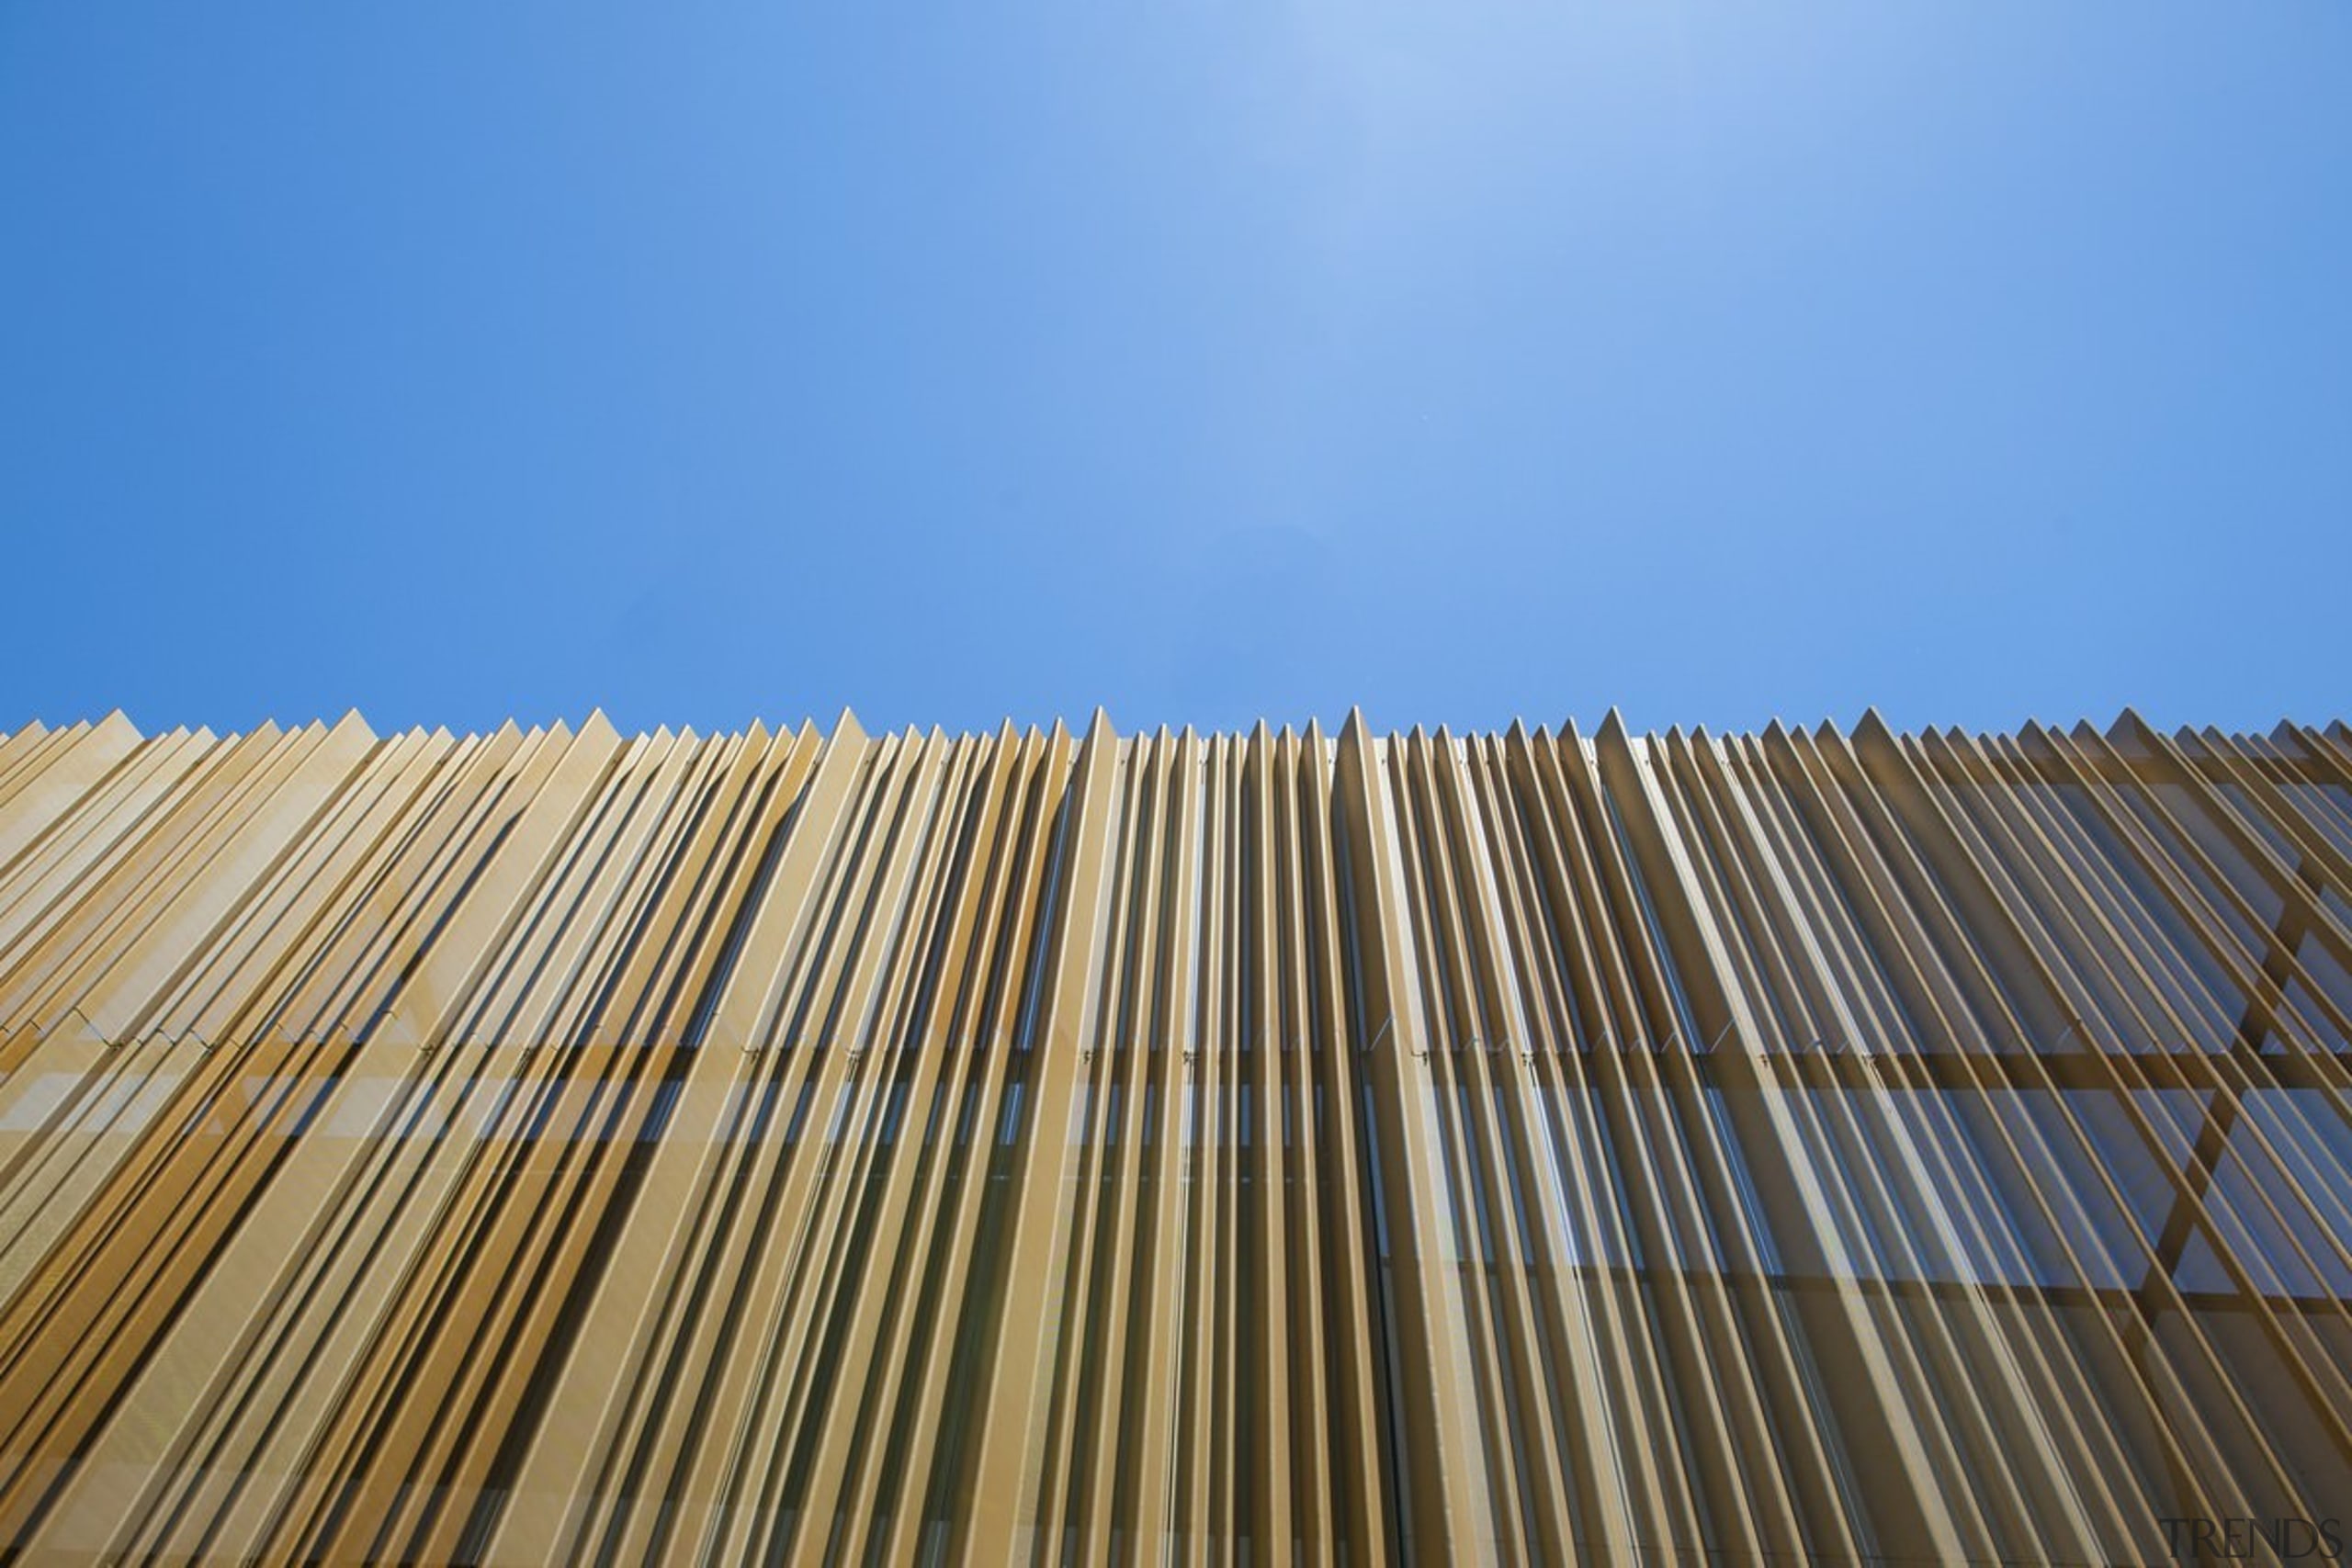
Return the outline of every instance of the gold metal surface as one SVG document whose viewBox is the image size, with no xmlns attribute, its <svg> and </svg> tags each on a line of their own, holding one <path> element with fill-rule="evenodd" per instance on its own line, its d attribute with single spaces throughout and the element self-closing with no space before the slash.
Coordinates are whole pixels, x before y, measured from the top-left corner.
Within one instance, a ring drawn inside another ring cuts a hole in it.
<svg viewBox="0 0 2352 1568">
<path fill-rule="evenodd" d="M 2286 725 L 2261 738 L 2146 727 L 1896 735 L 1881 725 L 1755 734 L 1272 732 L 867 734 L 846 714 L 831 730 L 620 736 L 608 726 L 379 738 L 362 723 L 141 738 L 124 719 L 0 736 L 0 1545 L 33 1561 L 2117 1562 L 2225 1560 L 2200 1521 L 2267 1562 L 2352 1506 L 2352 732 Z"/>
</svg>

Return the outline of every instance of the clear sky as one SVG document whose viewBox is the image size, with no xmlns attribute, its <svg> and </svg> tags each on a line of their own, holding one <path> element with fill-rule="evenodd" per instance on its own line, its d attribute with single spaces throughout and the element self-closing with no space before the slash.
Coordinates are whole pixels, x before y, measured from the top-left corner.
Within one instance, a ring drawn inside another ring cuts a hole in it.
<svg viewBox="0 0 2352 1568">
<path fill-rule="evenodd" d="M 2338 0 L 2137 5 L 1127 0 L 1124 4 L 201 5 L 18 1 L 0 7 L 0 728 L 126 709 L 144 728 L 328 717 L 356 705 L 379 727 L 609 715 L 626 728 L 831 716 L 971 728 L 1108 708 L 1122 728 L 1366 715 L 1379 727 L 1597 721 L 1614 703 L 1637 728 L 1852 719 L 1873 702 L 1898 726 L 2149 716 L 2245 728 L 2352 712 L 2352 9 Z"/>
</svg>

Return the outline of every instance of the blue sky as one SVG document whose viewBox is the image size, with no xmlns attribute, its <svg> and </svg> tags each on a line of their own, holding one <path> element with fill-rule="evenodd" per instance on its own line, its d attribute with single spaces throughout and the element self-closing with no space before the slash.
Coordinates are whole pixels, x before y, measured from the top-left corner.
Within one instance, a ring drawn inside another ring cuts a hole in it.
<svg viewBox="0 0 2352 1568">
<path fill-rule="evenodd" d="M 0 728 L 124 709 L 146 728 L 365 713 L 380 727 L 609 714 L 626 728 L 831 716 L 971 728 L 1108 708 L 1123 727 L 1367 715 L 1379 727 L 1595 721 L 1614 703 L 1639 728 L 1851 719 L 1873 702 L 1898 726 L 2150 716 L 2239 728 L 2344 714 L 2352 687 L 2352 11 L 2335 0 L 2255 6 L 1464 4 L 1173 0 L 915 6 L 15 4 L 0 9 Z"/>
</svg>

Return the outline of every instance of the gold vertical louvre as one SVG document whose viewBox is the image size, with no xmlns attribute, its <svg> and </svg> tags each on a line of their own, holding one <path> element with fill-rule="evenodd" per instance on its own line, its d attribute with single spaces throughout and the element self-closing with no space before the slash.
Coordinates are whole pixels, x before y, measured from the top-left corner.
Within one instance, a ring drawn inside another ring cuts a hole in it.
<svg viewBox="0 0 2352 1568">
<path fill-rule="evenodd" d="M 0 736 L 0 1546 L 33 1562 L 2125 1563 L 2283 1560 L 2352 1504 L 2352 744 L 2344 727 L 2161 733 L 2140 721 L 2016 732 L 1587 732 L 1116 734 L 1099 714 L 1087 732 L 868 735 L 858 727 L 620 736 L 609 725 L 378 737 L 362 723 L 142 737 L 122 719 Z"/>
</svg>

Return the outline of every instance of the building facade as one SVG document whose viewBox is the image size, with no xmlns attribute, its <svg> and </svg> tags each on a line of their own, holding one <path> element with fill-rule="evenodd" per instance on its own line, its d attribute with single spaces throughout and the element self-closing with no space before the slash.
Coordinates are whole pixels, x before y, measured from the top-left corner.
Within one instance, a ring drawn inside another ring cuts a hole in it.
<svg viewBox="0 0 2352 1568">
<path fill-rule="evenodd" d="M 378 737 L 362 723 L 141 738 L 123 719 L 0 737 L 0 1542 L 39 1561 L 2013 1562 L 2324 1562 L 2341 1553 L 2352 1484 L 2352 731 L 2157 732 L 2129 715 L 2103 731 L 1668 733 L 1341 734 L 866 734 L 859 728 L 621 737 L 608 727 Z"/>
</svg>

